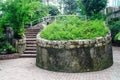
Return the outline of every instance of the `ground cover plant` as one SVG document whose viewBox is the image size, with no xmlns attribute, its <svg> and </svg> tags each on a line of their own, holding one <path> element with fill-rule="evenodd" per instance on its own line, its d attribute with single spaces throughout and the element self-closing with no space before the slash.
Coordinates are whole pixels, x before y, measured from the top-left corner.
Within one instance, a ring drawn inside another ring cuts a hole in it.
<svg viewBox="0 0 120 80">
<path fill-rule="evenodd" d="M 9 43 L 8 42 L 6 39 L 6 35 L 5 34 L 1 34 L 3 35 L 0 35 L 0 54 L 9 54 L 17 52 L 16 51 L 16 49 Z"/>
<path fill-rule="evenodd" d="M 61 17 L 57 18 L 57 21 L 52 23 L 53 24 L 48 25 L 45 29 L 41 31 L 40 36 L 43 38 L 50 40 L 72 40 L 87 39 L 93 39 L 97 37 L 104 36 L 108 33 L 109 30 L 106 26 L 105 28 L 104 21 L 102 20 L 93 20 L 87 21 L 80 19 L 76 16 L 69 16 L 67 17 Z"/>
</svg>

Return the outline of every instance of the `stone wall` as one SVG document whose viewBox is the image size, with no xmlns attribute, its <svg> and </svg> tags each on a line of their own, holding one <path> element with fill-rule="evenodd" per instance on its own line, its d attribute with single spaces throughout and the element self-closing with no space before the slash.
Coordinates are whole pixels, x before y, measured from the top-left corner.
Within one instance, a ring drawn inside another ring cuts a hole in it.
<svg viewBox="0 0 120 80">
<path fill-rule="evenodd" d="M 55 71 L 70 72 L 78 72 L 95 71 L 102 70 L 111 66 L 113 63 L 112 49 L 111 42 L 111 37 L 110 33 L 103 37 L 97 37 L 96 39 L 80 40 L 47 40 L 42 38 L 41 39 L 39 33 L 37 36 L 37 54 L 36 65 L 42 68 L 49 70 Z"/>
<path fill-rule="evenodd" d="M 18 53 L 23 54 L 26 48 L 26 37 L 25 36 L 21 39 L 14 39 L 14 45 L 17 50 Z"/>
</svg>

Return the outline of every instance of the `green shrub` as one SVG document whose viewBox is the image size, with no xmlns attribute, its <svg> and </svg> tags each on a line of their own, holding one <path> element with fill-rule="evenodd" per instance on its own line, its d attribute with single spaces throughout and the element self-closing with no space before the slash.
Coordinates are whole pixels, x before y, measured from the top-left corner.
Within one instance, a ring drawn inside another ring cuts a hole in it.
<svg viewBox="0 0 120 80">
<path fill-rule="evenodd" d="M 5 54 L 9 54 L 17 52 L 16 51 L 16 49 L 11 45 L 9 44 L 11 43 L 6 42 L 2 42 L 4 43 L 0 43 L 3 45 L 0 45 L 0 53 L 5 52 L 7 53 Z"/>
<path fill-rule="evenodd" d="M 59 19 L 55 22 L 54 22 L 46 27 L 45 29 L 41 31 L 40 36 L 43 38 L 50 40 L 73 40 L 77 39 L 75 40 L 82 39 L 93 39 L 100 36 L 105 36 L 108 31 L 108 28 L 104 26 L 104 22 L 102 20 L 86 21 L 82 20 L 77 17 L 73 16 L 69 16 L 71 17 L 61 18 L 57 18 Z"/>
<path fill-rule="evenodd" d="M 0 42 L 2 42 L 6 40 L 5 34 L 1 33 L 0 36 Z"/>
<path fill-rule="evenodd" d="M 90 16 L 89 17 L 90 20 L 101 19 L 105 20 L 106 18 L 106 17 L 103 13 L 99 12 L 101 13 L 94 14 Z"/>
<path fill-rule="evenodd" d="M 120 41 L 120 31 L 117 35 L 116 33 L 115 40 L 116 40 Z"/>
<path fill-rule="evenodd" d="M 35 20 L 39 18 L 41 18 L 46 15 L 47 15 L 47 10 L 45 6 L 43 6 L 43 4 L 36 0 L 31 0 L 33 1 L 29 0 L 10 0 L 2 1 L 0 0 L 0 9 L 2 12 L 1 18 L 2 22 L 2 24 L 5 24 L 3 25 L 7 24 L 6 28 L 7 26 L 8 28 L 8 26 L 13 28 L 14 32 L 14 38 L 19 39 L 23 37 L 24 31 L 24 24 L 28 23 Z M 0 27 L 4 27 L 2 26 L 0 26 Z"/>
<path fill-rule="evenodd" d="M 51 16 L 55 16 L 55 15 L 59 14 L 59 11 L 57 7 L 52 5 L 49 5 L 48 7 L 48 11 Z"/>
<path fill-rule="evenodd" d="M 120 20 L 111 20 L 109 21 L 108 22 L 108 27 L 109 27 L 111 31 L 112 38 L 113 42 L 115 40 L 115 36 L 120 32 Z"/>
</svg>

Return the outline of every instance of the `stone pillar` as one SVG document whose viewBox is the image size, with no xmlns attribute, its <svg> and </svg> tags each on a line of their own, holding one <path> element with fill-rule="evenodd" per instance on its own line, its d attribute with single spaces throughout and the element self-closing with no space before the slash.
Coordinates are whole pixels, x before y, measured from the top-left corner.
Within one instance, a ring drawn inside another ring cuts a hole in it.
<svg viewBox="0 0 120 80">
<path fill-rule="evenodd" d="M 13 40 L 14 32 L 12 28 L 11 27 L 7 27 L 6 30 L 6 37 L 8 42 L 12 45 L 13 45 Z"/>
</svg>

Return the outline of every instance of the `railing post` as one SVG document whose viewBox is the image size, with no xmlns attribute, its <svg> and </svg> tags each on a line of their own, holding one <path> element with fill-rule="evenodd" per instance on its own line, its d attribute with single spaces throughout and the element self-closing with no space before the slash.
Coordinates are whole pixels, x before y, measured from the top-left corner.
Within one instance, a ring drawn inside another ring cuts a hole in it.
<svg viewBox="0 0 120 80">
<path fill-rule="evenodd" d="M 32 27 L 32 21 L 30 24 L 30 27 Z"/>
<path fill-rule="evenodd" d="M 56 21 L 56 15 L 55 17 L 55 23 Z"/>
</svg>

